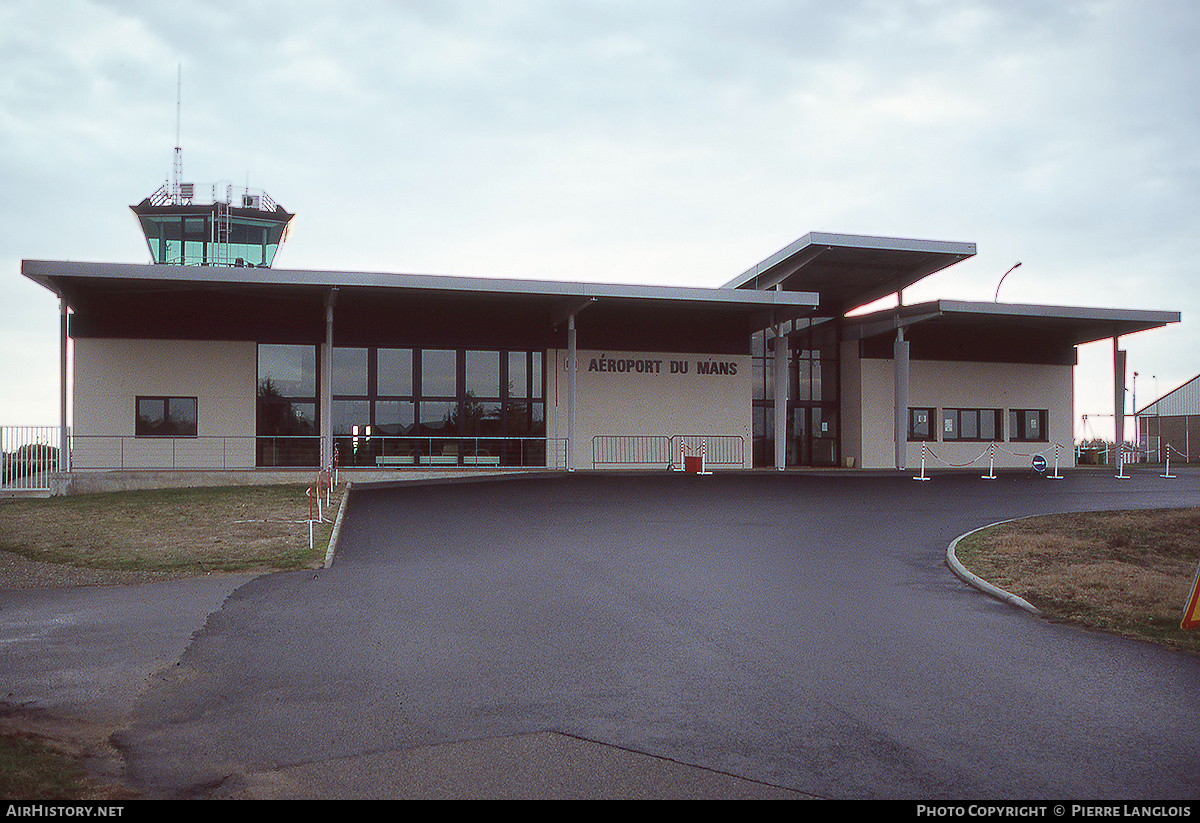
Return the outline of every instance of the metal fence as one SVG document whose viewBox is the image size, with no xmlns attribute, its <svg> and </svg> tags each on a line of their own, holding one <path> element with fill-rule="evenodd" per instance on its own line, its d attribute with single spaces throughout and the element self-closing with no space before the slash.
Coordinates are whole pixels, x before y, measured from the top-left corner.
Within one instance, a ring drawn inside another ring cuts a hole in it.
<svg viewBox="0 0 1200 823">
<path fill-rule="evenodd" d="M 0 477 L 0 488 L 6 491 L 45 491 L 50 489 L 53 475 L 63 469 L 60 446 L 63 429 L 57 426 L 0 426 L 0 450 L 3 454 L 2 473 Z"/>
<path fill-rule="evenodd" d="M 567 440 L 563 438 L 529 437 L 418 437 L 399 435 L 335 436 L 334 441 L 339 466 L 401 467 L 406 466 L 528 467 L 567 468 Z"/>
<path fill-rule="evenodd" d="M 78 435 L 71 438 L 72 463 L 77 470 L 112 470 L 243 469 L 259 467 L 314 467 L 320 465 L 320 437 L 310 436 L 204 436 L 180 438 L 106 435 Z M 365 435 L 333 437 L 340 467 L 464 466 L 469 467 L 535 467 L 566 468 L 566 439 L 548 438 L 423 437 Z"/>
<path fill-rule="evenodd" d="M 706 466 L 744 467 L 745 444 L 744 437 L 732 435 L 600 435 L 593 437 L 593 467 L 610 466 L 657 466 L 665 468 L 681 468 L 684 456 L 698 456 L 704 449 Z"/>
</svg>

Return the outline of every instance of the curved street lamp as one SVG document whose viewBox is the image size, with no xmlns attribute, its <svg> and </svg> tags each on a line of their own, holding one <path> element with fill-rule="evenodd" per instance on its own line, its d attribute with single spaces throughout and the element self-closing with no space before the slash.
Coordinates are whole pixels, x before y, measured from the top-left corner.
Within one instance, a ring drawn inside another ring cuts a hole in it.
<svg viewBox="0 0 1200 823">
<path fill-rule="evenodd" d="M 1006 277 L 1014 270 L 1022 265 L 1022 262 L 1018 262 L 1010 268 L 1002 277 L 999 282 L 996 289 L 995 295 L 994 302 L 998 302 L 998 297 L 1000 286 L 1003 282 Z"/>
</svg>

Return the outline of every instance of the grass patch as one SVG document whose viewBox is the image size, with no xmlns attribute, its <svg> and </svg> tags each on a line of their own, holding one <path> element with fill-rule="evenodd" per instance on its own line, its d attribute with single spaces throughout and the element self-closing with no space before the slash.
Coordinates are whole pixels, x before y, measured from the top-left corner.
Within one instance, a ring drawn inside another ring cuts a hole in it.
<svg viewBox="0 0 1200 823">
<path fill-rule="evenodd" d="M 83 763 L 90 755 L 86 748 L 77 741 L 7 729 L 0 731 L 0 801 L 80 800 L 85 801 L 123 801 L 140 798 L 140 792 L 118 781 L 90 776 Z"/>
<path fill-rule="evenodd" d="M 332 531 L 332 522 L 316 524 L 313 549 L 309 549 L 309 503 L 305 486 L 245 486 L 222 488 L 195 488 L 136 491 L 9 501 L 0 506 L 0 548 L 34 560 L 95 569 L 158 572 L 183 575 L 217 572 L 265 571 L 307 568 L 321 566 Z M 344 486 L 335 492 L 323 518 L 334 520 Z"/>
<path fill-rule="evenodd" d="M 960 541 L 955 552 L 961 563 L 979 577 L 1028 601 L 1051 618 L 1200 654 L 1200 631 L 1180 629 L 1183 608 L 1200 560 L 1200 509 L 1181 509 L 1052 515 L 1027 519 L 990 527 Z"/>
<path fill-rule="evenodd" d="M 20 735 L 2 735 L 0 739 L 0 800 L 86 799 L 93 794 L 93 789 L 86 779 L 83 768 L 74 756 L 32 736 Z"/>
</svg>

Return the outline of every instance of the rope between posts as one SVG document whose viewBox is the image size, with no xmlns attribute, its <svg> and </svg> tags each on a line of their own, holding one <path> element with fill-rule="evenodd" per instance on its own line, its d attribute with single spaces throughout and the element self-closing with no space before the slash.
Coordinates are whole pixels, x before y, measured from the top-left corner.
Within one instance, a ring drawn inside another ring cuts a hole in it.
<svg viewBox="0 0 1200 823">
<path fill-rule="evenodd" d="M 988 455 L 988 451 L 986 450 L 977 457 L 966 463 L 957 464 L 955 463 L 951 463 L 939 457 L 930 449 L 926 448 L 926 452 L 932 457 L 947 466 L 957 468 L 967 467 L 972 465 Z"/>
</svg>

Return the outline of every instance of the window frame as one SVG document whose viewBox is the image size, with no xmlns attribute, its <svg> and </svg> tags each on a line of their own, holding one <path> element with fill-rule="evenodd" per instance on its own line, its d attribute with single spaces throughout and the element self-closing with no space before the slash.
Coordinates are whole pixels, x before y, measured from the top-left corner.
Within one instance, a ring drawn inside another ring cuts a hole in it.
<svg viewBox="0 0 1200 823">
<path fill-rule="evenodd" d="M 135 438 L 198 438 L 199 420 L 199 402 L 197 396 L 136 395 L 134 413 L 135 421 Z M 158 431 L 148 430 L 143 422 L 142 404 L 144 402 L 163 402 L 163 418 Z M 175 431 L 171 411 L 172 403 L 190 403 L 192 412 L 190 430 Z"/>
<path fill-rule="evenodd" d="M 1047 409 L 1009 409 L 1009 420 L 1010 429 L 1009 436 L 1009 442 L 1049 443 L 1049 422 Z M 1035 437 L 1028 436 L 1026 423 L 1027 419 L 1026 415 L 1033 413 L 1038 415 L 1039 436 Z"/>
<path fill-rule="evenodd" d="M 930 407 L 909 407 L 908 412 L 908 425 L 907 442 L 937 442 L 937 433 L 934 421 L 937 419 L 937 409 Z M 926 413 L 928 432 L 924 437 L 915 432 L 915 413 Z"/>
<path fill-rule="evenodd" d="M 942 442 L 979 442 L 988 443 L 1003 442 L 1004 438 L 1003 423 L 1003 410 L 988 408 L 955 408 L 941 408 L 939 436 Z M 982 434 L 984 415 L 990 415 L 993 420 L 993 433 L 991 437 L 986 437 Z M 968 437 L 961 435 L 964 429 L 963 420 L 973 418 L 975 436 Z M 947 436 L 949 432 L 946 426 L 949 415 L 953 415 L 954 425 L 953 436 Z"/>
</svg>

